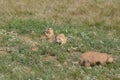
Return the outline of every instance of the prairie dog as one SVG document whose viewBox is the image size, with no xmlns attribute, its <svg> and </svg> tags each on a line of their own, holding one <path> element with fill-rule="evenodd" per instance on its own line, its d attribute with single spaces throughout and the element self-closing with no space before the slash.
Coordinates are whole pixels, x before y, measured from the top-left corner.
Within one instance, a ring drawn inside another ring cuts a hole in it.
<svg viewBox="0 0 120 80">
<path fill-rule="evenodd" d="M 67 43 L 67 38 L 64 34 L 60 34 L 56 36 L 56 42 L 62 45 L 63 44 Z"/>
<path fill-rule="evenodd" d="M 112 56 L 105 53 L 101 53 L 92 51 L 87 52 L 83 53 L 80 57 L 80 64 L 83 66 L 90 66 L 99 64 L 103 65 L 107 63 L 111 63 L 115 61 L 114 60 Z"/>
</svg>

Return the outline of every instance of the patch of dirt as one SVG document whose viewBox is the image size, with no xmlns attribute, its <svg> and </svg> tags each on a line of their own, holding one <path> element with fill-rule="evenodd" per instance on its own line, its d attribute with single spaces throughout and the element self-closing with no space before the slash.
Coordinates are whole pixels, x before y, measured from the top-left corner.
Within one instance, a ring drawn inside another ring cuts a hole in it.
<svg viewBox="0 0 120 80">
<path fill-rule="evenodd" d="M 46 62 L 50 62 L 48 61 L 52 62 L 55 67 L 62 67 L 62 64 L 58 61 L 56 56 L 44 55 L 42 60 Z"/>
<path fill-rule="evenodd" d="M 7 55 L 8 53 L 7 48 L 5 47 L 0 47 L 0 57 L 3 56 Z"/>
<path fill-rule="evenodd" d="M 3 56 L 7 55 L 9 53 L 6 51 L 0 51 L 0 57 Z"/>
<path fill-rule="evenodd" d="M 39 43 L 31 38 L 27 35 L 22 36 L 24 35 L 19 35 L 18 38 L 24 41 L 30 45 L 31 46 L 31 50 L 34 51 L 38 51 L 38 49 L 40 45 Z"/>
<path fill-rule="evenodd" d="M 57 61 L 57 57 L 55 56 L 46 55 L 42 58 L 46 61 Z"/>
</svg>

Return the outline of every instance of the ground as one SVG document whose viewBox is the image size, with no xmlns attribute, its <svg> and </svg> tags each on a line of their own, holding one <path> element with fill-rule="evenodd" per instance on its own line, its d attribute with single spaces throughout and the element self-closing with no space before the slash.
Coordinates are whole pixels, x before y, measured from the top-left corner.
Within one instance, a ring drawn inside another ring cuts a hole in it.
<svg viewBox="0 0 120 80">
<path fill-rule="evenodd" d="M 58 1 L 54 0 L 19 0 L 21 1 L 15 0 L 1 0 L 0 5 L 1 9 L 0 10 L 0 80 L 62 80 L 116 80 L 120 79 L 120 41 L 120 13 L 120 0 L 62 0 Z M 117 60 L 115 63 L 102 66 L 101 65 L 92 67 L 86 67 L 80 66 L 78 62 L 79 60 L 79 56 L 83 53 L 87 51 L 91 51 L 91 50 L 110 54 L 117 58 Z M 56 43 L 51 43 L 47 41 L 42 38 L 44 30 L 49 27 L 53 28 L 56 34 L 64 33 L 67 37 L 67 43 L 63 45 L 60 45 Z M 11 31 L 15 31 L 17 33 L 11 33 Z M 35 46 L 35 51 L 31 49 Z"/>
</svg>

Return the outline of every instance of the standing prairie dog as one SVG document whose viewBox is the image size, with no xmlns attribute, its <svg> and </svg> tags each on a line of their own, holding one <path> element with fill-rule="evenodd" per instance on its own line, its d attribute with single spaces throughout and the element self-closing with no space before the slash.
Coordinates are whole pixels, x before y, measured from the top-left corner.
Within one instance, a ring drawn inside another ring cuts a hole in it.
<svg viewBox="0 0 120 80">
<path fill-rule="evenodd" d="M 52 42 L 55 40 L 54 30 L 51 28 L 47 28 L 44 32 L 44 36 L 46 40 L 48 40 Z"/>
</svg>

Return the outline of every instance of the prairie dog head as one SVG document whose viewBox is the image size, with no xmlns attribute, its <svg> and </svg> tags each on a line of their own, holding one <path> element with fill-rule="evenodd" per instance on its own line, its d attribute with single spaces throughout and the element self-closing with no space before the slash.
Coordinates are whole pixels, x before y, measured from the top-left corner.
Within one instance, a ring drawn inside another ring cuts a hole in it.
<svg viewBox="0 0 120 80">
<path fill-rule="evenodd" d="M 56 42 L 60 44 L 65 44 L 67 42 L 67 38 L 64 34 L 60 34 L 56 36 Z"/>
<path fill-rule="evenodd" d="M 111 63 L 114 62 L 114 58 L 112 56 L 108 55 L 108 57 L 107 62 Z"/>
</svg>

